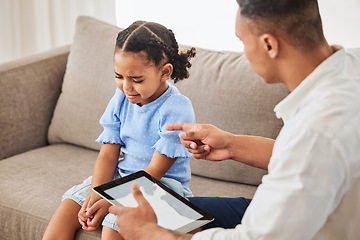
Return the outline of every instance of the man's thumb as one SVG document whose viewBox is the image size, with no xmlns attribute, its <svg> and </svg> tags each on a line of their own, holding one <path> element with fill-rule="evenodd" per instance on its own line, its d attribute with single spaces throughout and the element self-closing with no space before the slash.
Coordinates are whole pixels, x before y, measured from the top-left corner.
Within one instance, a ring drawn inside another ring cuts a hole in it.
<svg viewBox="0 0 360 240">
<path fill-rule="evenodd" d="M 191 132 L 181 132 L 179 135 L 180 138 L 184 140 L 192 140 L 192 141 L 196 140 L 200 141 L 204 138 L 205 134 L 203 131 L 199 131 L 195 132 L 193 131 L 189 131 Z"/>
<path fill-rule="evenodd" d="M 125 207 L 119 206 L 112 206 L 114 205 L 110 206 L 108 210 L 110 214 L 111 213 L 115 215 L 121 215 L 122 211 L 122 209 Z"/>
<path fill-rule="evenodd" d="M 147 204 L 148 204 L 148 203 L 144 197 L 142 193 L 138 184 L 137 183 L 133 183 L 131 186 L 132 194 L 134 198 L 138 204 L 138 205 Z"/>
</svg>

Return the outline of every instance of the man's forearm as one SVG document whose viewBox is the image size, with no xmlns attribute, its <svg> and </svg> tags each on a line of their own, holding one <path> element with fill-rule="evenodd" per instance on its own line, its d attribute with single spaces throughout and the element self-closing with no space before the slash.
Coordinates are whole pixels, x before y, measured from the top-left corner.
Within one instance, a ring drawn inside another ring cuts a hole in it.
<svg viewBox="0 0 360 240">
<path fill-rule="evenodd" d="M 142 239 L 146 240 L 150 239 L 157 240 L 189 240 L 191 239 L 193 235 L 191 234 L 187 234 L 174 231 L 162 228 L 163 227 L 156 226 L 156 228 L 152 230 L 147 230 L 148 234 L 142 236 L 148 236 Z"/>
<path fill-rule="evenodd" d="M 256 167 L 267 170 L 270 159 L 272 154 L 272 150 L 275 142 L 275 140 L 267 138 L 254 136 L 238 135 L 233 135 L 231 144 L 229 148 L 231 155 L 231 159 L 244 163 L 248 165 Z"/>
<path fill-rule="evenodd" d="M 193 235 L 191 234 L 187 234 L 174 231 L 169 230 L 170 234 L 172 234 L 174 237 L 174 239 L 179 240 L 189 240 L 191 239 Z"/>
</svg>

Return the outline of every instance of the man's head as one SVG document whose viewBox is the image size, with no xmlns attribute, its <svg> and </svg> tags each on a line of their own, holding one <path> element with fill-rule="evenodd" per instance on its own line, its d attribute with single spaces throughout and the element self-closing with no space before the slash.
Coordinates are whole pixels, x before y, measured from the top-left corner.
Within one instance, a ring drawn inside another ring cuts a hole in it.
<svg viewBox="0 0 360 240">
<path fill-rule="evenodd" d="M 322 23 L 319 11 L 317 0 L 237 0 L 238 3 L 241 10 L 241 15 L 249 20 L 249 26 L 253 34 L 259 36 L 265 33 L 270 34 L 278 38 L 281 38 L 291 45 L 305 51 L 311 50 L 323 44 L 325 40 L 323 34 Z"/>
<path fill-rule="evenodd" d="M 263 78 L 265 82 L 270 83 L 282 82 L 292 89 L 310 73 L 323 58 L 321 55 L 319 61 L 316 60 L 317 56 L 327 43 L 323 35 L 322 24 L 318 6 L 317 0 L 237 0 L 239 7 L 236 22 L 236 34 L 240 40 L 244 43 L 244 52 L 250 63 L 254 71 Z M 307 68 L 300 69 L 305 65 L 308 64 Z M 295 83 L 294 74 L 297 78 Z M 304 72 L 294 72 L 299 70 Z M 289 79 L 294 82 L 289 83 Z"/>
</svg>

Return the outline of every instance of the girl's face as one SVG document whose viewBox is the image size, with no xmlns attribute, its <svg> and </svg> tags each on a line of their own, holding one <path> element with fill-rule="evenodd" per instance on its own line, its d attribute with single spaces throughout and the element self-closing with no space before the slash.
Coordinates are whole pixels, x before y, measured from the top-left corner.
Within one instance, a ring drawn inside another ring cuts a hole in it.
<svg viewBox="0 0 360 240">
<path fill-rule="evenodd" d="M 147 61 L 145 53 L 124 52 L 117 49 L 114 55 L 115 75 L 116 86 L 124 93 L 129 101 L 133 104 L 137 104 L 141 106 L 149 103 L 155 100 L 163 94 L 168 88 L 166 81 L 170 76 L 172 72 L 172 64 L 166 64 L 162 67 L 158 67 L 153 63 Z M 171 71 L 169 76 L 169 71 Z"/>
</svg>

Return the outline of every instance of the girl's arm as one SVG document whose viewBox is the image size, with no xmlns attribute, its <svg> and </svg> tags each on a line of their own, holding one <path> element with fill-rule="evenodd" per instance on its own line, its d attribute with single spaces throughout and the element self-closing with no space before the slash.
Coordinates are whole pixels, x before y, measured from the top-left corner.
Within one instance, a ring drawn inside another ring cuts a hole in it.
<svg viewBox="0 0 360 240">
<path fill-rule="evenodd" d="M 120 144 L 112 144 L 104 143 L 106 144 L 102 144 L 99 154 L 94 166 L 93 173 L 92 184 L 92 188 L 110 181 L 112 180 L 118 163 L 118 160 L 120 152 Z M 100 196 L 99 199 L 101 198 Z"/>
<path fill-rule="evenodd" d="M 107 144 L 102 144 L 99 154 L 94 166 L 92 182 L 91 188 L 92 188 L 110 181 L 112 180 L 115 172 L 118 161 L 120 150 L 120 144 L 109 144 L 105 143 Z M 107 214 L 107 210 L 110 204 L 104 203 L 97 202 L 102 198 L 92 190 L 82 206 L 78 214 L 79 221 L 85 230 L 90 231 L 96 230 L 100 224 L 103 218 Z M 98 212 L 95 217 L 92 216 L 96 212 Z"/>
<path fill-rule="evenodd" d="M 171 167 L 173 165 L 177 158 L 170 158 L 165 155 L 161 154 L 156 151 L 154 151 L 154 153 L 150 163 L 149 166 L 144 169 L 145 173 L 146 172 L 158 180 L 160 180 Z"/>
</svg>

